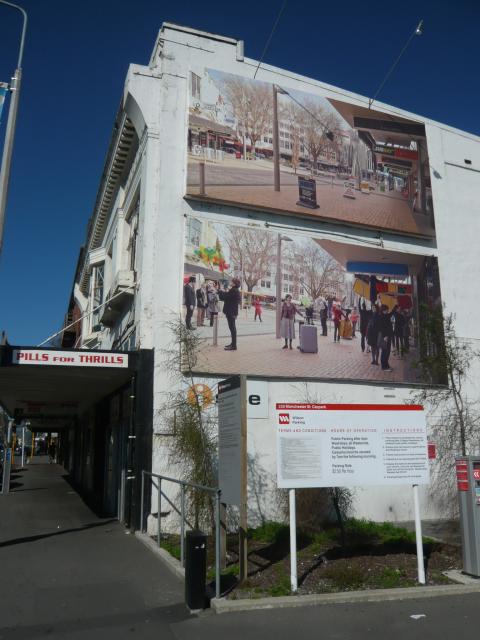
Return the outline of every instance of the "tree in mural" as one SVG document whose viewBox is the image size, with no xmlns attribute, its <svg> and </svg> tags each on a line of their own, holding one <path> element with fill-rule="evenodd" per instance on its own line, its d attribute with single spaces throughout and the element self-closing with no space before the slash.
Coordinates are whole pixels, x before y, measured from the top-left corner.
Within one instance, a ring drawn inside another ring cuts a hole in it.
<svg viewBox="0 0 480 640">
<path fill-rule="evenodd" d="M 295 282 L 302 286 L 307 296 L 313 300 L 329 295 L 333 291 L 340 292 L 344 285 L 344 273 L 339 263 L 316 243 L 312 240 L 300 247 L 297 245 L 289 249 L 293 254 L 290 261 L 292 266 L 291 270 Z"/>
<path fill-rule="evenodd" d="M 239 227 L 229 227 L 227 232 L 226 241 L 230 250 L 230 257 L 231 263 L 242 269 L 242 276 L 243 280 L 246 284 L 248 292 L 252 292 L 254 288 L 265 275 L 275 258 L 276 246 L 276 236 L 270 232 L 258 229 L 252 230 Z"/>
</svg>

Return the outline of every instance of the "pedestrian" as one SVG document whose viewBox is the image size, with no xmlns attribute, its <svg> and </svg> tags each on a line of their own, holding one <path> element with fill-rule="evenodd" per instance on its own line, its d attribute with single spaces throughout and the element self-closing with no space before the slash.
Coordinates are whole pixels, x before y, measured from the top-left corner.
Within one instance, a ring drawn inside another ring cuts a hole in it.
<svg viewBox="0 0 480 640">
<path fill-rule="evenodd" d="M 254 320 L 255 322 L 258 316 L 260 322 L 262 322 L 262 309 L 261 305 L 260 300 L 257 296 L 254 301 L 254 307 L 255 311 Z"/>
<path fill-rule="evenodd" d="M 294 325 L 295 315 L 297 314 L 303 317 L 303 314 L 300 312 L 292 301 L 292 297 L 289 293 L 285 298 L 285 300 L 282 305 L 281 312 L 281 320 L 280 335 L 285 339 L 285 343 L 282 349 L 292 348 L 292 340 L 295 339 L 295 323 Z"/>
<path fill-rule="evenodd" d="M 392 314 L 394 321 L 394 353 L 403 357 L 406 351 L 405 346 L 405 330 L 406 320 L 400 307 L 396 305 L 393 310 Z"/>
<path fill-rule="evenodd" d="M 346 310 L 344 313 L 344 318 L 340 324 L 340 334 L 343 339 L 348 339 L 348 340 L 352 339 L 352 322 L 350 318 L 350 310 Z"/>
<path fill-rule="evenodd" d="M 356 338 L 356 332 L 357 324 L 358 322 L 360 317 L 356 307 L 354 307 L 351 314 L 352 330 L 352 338 Z"/>
<path fill-rule="evenodd" d="M 210 323 L 210 327 L 213 327 L 215 318 L 218 316 L 218 305 L 219 299 L 217 291 L 214 282 L 209 282 L 207 285 L 207 313 Z"/>
<path fill-rule="evenodd" d="M 360 310 L 360 324 L 361 344 L 361 348 L 362 352 L 365 352 L 365 347 L 367 350 L 367 354 L 370 350 L 370 348 L 367 339 L 367 328 L 370 320 L 372 316 L 372 311 L 367 309 L 364 301 Z"/>
<path fill-rule="evenodd" d="M 370 347 L 372 356 L 371 364 L 378 365 L 379 353 L 379 348 L 378 344 L 379 334 L 380 312 L 380 308 L 375 306 L 367 326 L 366 333 L 367 342 Z"/>
<path fill-rule="evenodd" d="M 207 305 L 207 297 L 206 292 L 205 283 L 201 283 L 203 284 L 196 290 L 197 317 L 197 327 L 204 326 L 204 322 Z"/>
<path fill-rule="evenodd" d="M 185 322 L 187 329 L 191 330 L 194 329 L 191 323 L 192 318 L 196 302 L 195 285 L 196 280 L 195 276 L 190 276 L 187 283 L 184 286 L 184 304 L 186 308 L 186 313 Z"/>
<path fill-rule="evenodd" d="M 334 326 L 334 342 L 340 342 L 340 325 L 342 318 L 344 315 L 341 308 L 340 303 L 335 303 L 332 307 L 332 314 Z"/>
<path fill-rule="evenodd" d="M 305 309 L 305 316 L 306 324 L 313 325 L 314 323 L 313 318 L 314 308 L 313 310 L 313 305 L 310 303 Z"/>
<path fill-rule="evenodd" d="M 49 462 L 52 463 L 56 462 L 56 443 L 53 441 L 51 441 L 48 447 Z"/>
<path fill-rule="evenodd" d="M 327 327 L 328 309 L 327 305 L 324 301 L 320 310 L 320 319 L 322 330 L 322 336 L 327 336 Z"/>
<path fill-rule="evenodd" d="M 381 307 L 381 312 L 379 322 L 379 326 L 378 345 L 380 349 L 381 368 L 385 371 L 392 371 L 389 362 L 389 358 L 391 349 L 391 345 L 393 337 L 392 313 L 389 313 L 387 305 L 382 304 Z"/>
<path fill-rule="evenodd" d="M 219 290 L 218 293 L 220 300 L 224 301 L 223 312 L 226 317 L 231 336 L 231 343 L 223 348 L 226 350 L 237 350 L 237 342 L 236 319 L 238 315 L 239 306 L 241 302 L 240 285 L 240 280 L 237 278 L 233 278 L 231 282 L 231 287 L 227 290 Z"/>
</svg>

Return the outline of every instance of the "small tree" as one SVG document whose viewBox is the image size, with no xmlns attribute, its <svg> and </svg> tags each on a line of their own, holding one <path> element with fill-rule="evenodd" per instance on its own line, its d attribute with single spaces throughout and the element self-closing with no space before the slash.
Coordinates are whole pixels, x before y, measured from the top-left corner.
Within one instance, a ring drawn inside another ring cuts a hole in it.
<svg viewBox="0 0 480 640">
<path fill-rule="evenodd" d="M 308 244 L 302 245 L 301 251 L 297 245 L 291 249 L 294 253 L 294 259 L 291 261 L 294 280 L 297 283 L 302 285 L 304 290 L 308 297 L 314 300 L 322 296 L 325 297 L 332 291 L 336 291 L 343 287 L 344 279 L 344 273 L 339 263 L 316 243 L 311 240 Z"/>
<path fill-rule="evenodd" d="M 432 309 L 422 306 L 420 324 L 420 355 L 417 364 L 422 379 L 427 385 L 414 395 L 414 401 L 425 405 L 429 416 L 431 434 L 436 444 L 438 454 L 437 463 L 433 472 L 432 497 L 440 501 L 443 507 L 449 510 L 452 515 L 456 512 L 454 464 L 456 454 L 465 455 L 478 452 L 480 440 L 480 404 L 478 400 L 469 398 L 468 386 L 473 383 L 470 377 L 470 371 L 472 364 L 479 355 L 470 342 L 457 336 L 454 324 L 455 317 L 452 313 L 443 318 L 442 310 L 439 306 Z M 439 387 L 438 382 L 446 383 Z"/>
<path fill-rule="evenodd" d="M 196 332 L 187 329 L 182 319 L 178 318 L 166 323 L 172 335 L 172 341 L 169 347 L 162 352 L 164 369 L 169 372 L 172 383 L 172 391 L 168 393 L 161 410 L 161 415 L 167 431 L 172 434 L 169 449 L 169 462 L 179 469 L 182 479 L 193 483 L 211 487 L 217 486 L 217 436 L 218 426 L 215 405 L 209 408 L 204 405 L 204 398 L 197 392 L 198 384 L 202 383 L 194 373 L 202 346 L 202 340 Z M 214 527 L 214 514 L 212 501 L 208 494 L 197 491 L 192 491 L 186 494 L 189 499 L 189 510 L 195 519 L 195 526 L 208 520 Z"/>
<path fill-rule="evenodd" d="M 240 266 L 243 270 L 242 277 L 246 284 L 248 292 L 252 292 L 254 288 L 258 283 L 264 277 L 274 258 L 276 249 L 276 237 L 274 233 L 259 229 L 252 230 L 239 227 L 228 227 L 226 241 L 230 250 L 230 261 Z"/>
</svg>

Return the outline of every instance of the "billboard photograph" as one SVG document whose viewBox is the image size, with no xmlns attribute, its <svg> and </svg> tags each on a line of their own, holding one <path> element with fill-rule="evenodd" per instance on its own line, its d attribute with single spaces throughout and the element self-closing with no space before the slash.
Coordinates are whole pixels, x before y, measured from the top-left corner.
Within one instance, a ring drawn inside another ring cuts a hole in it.
<svg viewBox="0 0 480 640">
<path fill-rule="evenodd" d="M 187 197 L 198 198 L 260 210 L 281 212 L 425 237 L 435 236 L 428 151 L 424 124 L 334 99 L 209 69 L 190 72 L 188 147 Z"/>
<path fill-rule="evenodd" d="M 182 319 L 189 330 L 198 332 L 202 342 L 195 373 L 218 375 L 242 374 L 263 377 L 342 379 L 403 383 L 422 383 L 417 363 L 422 337 L 423 309 L 441 309 L 438 269 L 434 258 L 382 249 L 380 244 L 358 244 L 283 232 L 260 226 L 229 224 L 201 217 L 187 216 L 186 221 Z"/>
</svg>

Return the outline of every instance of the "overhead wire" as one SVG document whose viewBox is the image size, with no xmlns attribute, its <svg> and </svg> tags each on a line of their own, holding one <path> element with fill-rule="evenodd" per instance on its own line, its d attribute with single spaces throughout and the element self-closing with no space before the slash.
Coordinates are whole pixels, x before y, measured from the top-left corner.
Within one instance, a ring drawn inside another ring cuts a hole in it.
<svg viewBox="0 0 480 640">
<path fill-rule="evenodd" d="M 286 7 L 288 0 L 283 0 L 281 7 L 273 26 L 264 48 L 257 66 L 253 77 L 255 79 L 258 71 L 264 59 L 270 45 L 270 43 L 275 32 L 282 15 Z"/>
</svg>

